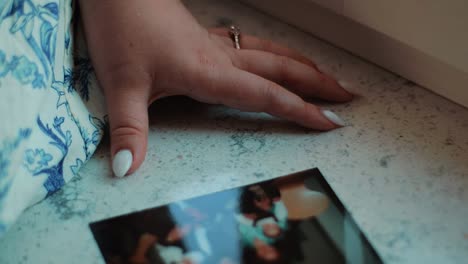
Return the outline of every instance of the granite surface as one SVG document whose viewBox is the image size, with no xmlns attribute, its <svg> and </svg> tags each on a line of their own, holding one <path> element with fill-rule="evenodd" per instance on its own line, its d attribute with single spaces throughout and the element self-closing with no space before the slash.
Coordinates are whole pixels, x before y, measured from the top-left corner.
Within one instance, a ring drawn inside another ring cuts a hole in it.
<svg viewBox="0 0 468 264">
<path fill-rule="evenodd" d="M 91 160 L 71 183 L 51 197 L 28 209 L 0 242 L 0 263 L 101 263 L 102 259 L 88 227 L 89 222 L 162 204 L 314 167 L 319 167 L 324 175 L 386 263 L 468 263 L 468 110 L 432 93 L 427 90 L 302 32 L 234 1 L 197 0 L 185 2 L 202 24 L 209 26 L 239 24 L 244 32 L 275 40 L 294 48 L 313 58 L 323 70 L 352 84 L 359 95 L 352 103 L 338 105 L 322 104 L 337 113 L 350 124 L 346 127 L 327 133 L 315 133 L 263 114 L 244 113 L 218 106 L 208 106 L 185 99 L 162 100 L 152 107 L 151 128 L 147 158 L 141 169 L 132 176 L 121 179 L 112 178 L 107 143 L 103 144 Z"/>
</svg>

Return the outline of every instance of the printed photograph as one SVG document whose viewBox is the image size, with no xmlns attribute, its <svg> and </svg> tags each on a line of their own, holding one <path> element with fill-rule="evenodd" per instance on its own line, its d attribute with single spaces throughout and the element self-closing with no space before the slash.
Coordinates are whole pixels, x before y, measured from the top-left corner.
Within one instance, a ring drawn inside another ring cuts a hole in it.
<svg viewBox="0 0 468 264">
<path fill-rule="evenodd" d="M 177 263 L 190 264 L 215 263 L 224 264 L 247 263 L 381 263 L 380 259 L 317 169 L 313 169 L 266 181 L 173 203 L 163 206 L 96 222 L 89 224 L 106 263 L 158 263 L 173 264 Z"/>
</svg>

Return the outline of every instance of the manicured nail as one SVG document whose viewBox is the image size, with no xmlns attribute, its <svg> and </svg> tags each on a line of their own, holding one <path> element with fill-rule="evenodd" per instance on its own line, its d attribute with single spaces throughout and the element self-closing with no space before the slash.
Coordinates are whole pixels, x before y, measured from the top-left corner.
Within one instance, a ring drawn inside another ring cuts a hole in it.
<svg viewBox="0 0 468 264">
<path fill-rule="evenodd" d="M 353 90 L 353 89 L 352 85 L 349 85 L 351 84 L 345 81 L 339 80 L 338 83 L 342 88 L 351 94 L 356 94 Z"/>
<path fill-rule="evenodd" d="M 114 174 L 117 177 L 124 177 L 130 168 L 132 164 L 133 158 L 133 156 L 130 150 L 124 149 L 119 151 L 114 155 L 112 167 Z"/>
<path fill-rule="evenodd" d="M 322 110 L 323 115 L 330 121 L 335 124 L 339 126 L 346 126 L 345 122 L 337 115 L 333 112 L 329 110 Z"/>
</svg>

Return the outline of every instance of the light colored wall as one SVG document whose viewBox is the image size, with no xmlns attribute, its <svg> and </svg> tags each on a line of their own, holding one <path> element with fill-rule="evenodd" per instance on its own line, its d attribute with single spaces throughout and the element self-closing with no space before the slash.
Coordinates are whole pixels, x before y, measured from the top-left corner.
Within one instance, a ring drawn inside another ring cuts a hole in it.
<svg viewBox="0 0 468 264">
<path fill-rule="evenodd" d="M 468 107 L 468 30 L 468 1 L 462 0 L 439 1 L 435 0 L 397 0 L 391 1 L 369 0 L 334 0 L 329 2 L 321 0 L 243 0 L 242 1 L 298 27 L 317 36 L 417 83 L 455 102 Z M 421 7 L 423 1 L 428 4 Z"/>
<path fill-rule="evenodd" d="M 438 0 L 394 0 L 390 1 L 368 0 L 344 0 L 344 7 L 343 14 L 348 17 L 356 21 L 372 28 L 421 51 L 430 55 L 467 73 L 468 73 L 468 0 L 450 0 L 446 1 Z"/>
</svg>

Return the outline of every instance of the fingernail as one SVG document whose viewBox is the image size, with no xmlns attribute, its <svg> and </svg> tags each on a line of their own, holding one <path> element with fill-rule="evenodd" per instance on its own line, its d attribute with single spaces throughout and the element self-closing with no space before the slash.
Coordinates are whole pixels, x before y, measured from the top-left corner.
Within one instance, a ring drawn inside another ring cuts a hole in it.
<svg viewBox="0 0 468 264">
<path fill-rule="evenodd" d="M 124 149 L 119 151 L 114 155 L 112 167 L 114 175 L 117 177 L 124 177 L 130 168 L 132 164 L 133 158 L 133 156 L 130 150 Z"/>
<path fill-rule="evenodd" d="M 346 126 L 346 124 L 338 115 L 333 112 L 329 110 L 322 110 L 323 115 L 330 121 L 335 124 L 342 127 L 345 126 Z"/>
<path fill-rule="evenodd" d="M 356 93 L 354 92 L 352 88 L 353 88 L 351 84 L 345 81 L 339 80 L 338 83 L 341 87 L 349 93 L 355 95 Z"/>
</svg>

